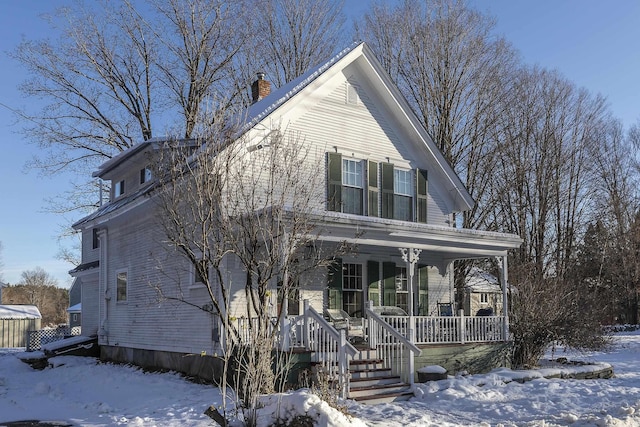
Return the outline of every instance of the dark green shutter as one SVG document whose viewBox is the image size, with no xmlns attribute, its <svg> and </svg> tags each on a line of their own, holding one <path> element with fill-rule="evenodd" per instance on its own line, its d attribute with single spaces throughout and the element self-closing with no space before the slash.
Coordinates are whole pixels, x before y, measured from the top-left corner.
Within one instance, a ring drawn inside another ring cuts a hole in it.
<svg viewBox="0 0 640 427">
<path fill-rule="evenodd" d="M 341 212 L 342 194 L 342 157 L 340 153 L 327 152 L 327 210 L 332 211 Z"/>
<path fill-rule="evenodd" d="M 372 216 L 376 217 L 379 216 L 379 195 L 378 172 L 378 162 L 368 161 L 368 216 Z"/>
<path fill-rule="evenodd" d="M 390 306 L 396 306 L 396 266 L 394 262 L 383 262 L 383 284 L 384 288 L 383 293 L 383 305 Z"/>
<path fill-rule="evenodd" d="M 422 223 L 427 223 L 427 197 L 428 189 L 427 170 L 416 169 L 416 221 Z"/>
<path fill-rule="evenodd" d="M 369 300 L 373 301 L 374 306 L 380 305 L 379 302 L 379 275 L 379 262 L 375 261 L 367 261 L 367 272 L 368 288 Z"/>
<path fill-rule="evenodd" d="M 342 275 L 342 259 L 337 258 L 328 266 L 328 309 L 342 309 L 342 284 L 343 280 Z"/>
<path fill-rule="evenodd" d="M 390 163 L 381 163 L 381 217 L 386 218 L 394 218 L 394 166 Z"/>
<path fill-rule="evenodd" d="M 418 273 L 418 315 L 423 316 L 428 316 L 428 275 L 429 267 L 425 265 L 417 265 Z"/>
</svg>

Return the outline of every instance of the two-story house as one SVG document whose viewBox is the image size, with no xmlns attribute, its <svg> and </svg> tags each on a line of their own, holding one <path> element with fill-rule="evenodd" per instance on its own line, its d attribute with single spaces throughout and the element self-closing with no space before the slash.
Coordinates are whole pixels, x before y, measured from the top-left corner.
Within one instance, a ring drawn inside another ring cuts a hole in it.
<svg viewBox="0 0 640 427">
<path fill-rule="evenodd" d="M 353 242 L 358 251 L 342 256 L 332 267 L 322 272 L 311 286 L 301 289 L 298 301 L 290 301 L 289 313 L 304 316 L 307 305 L 320 314 L 326 309 L 341 309 L 355 317 L 364 318 L 370 306 L 400 306 L 409 316 L 387 320 L 412 344 L 425 348 L 473 342 L 506 341 L 508 320 L 506 312 L 498 314 L 491 337 L 473 330 L 475 323 L 465 320 L 452 305 L 454 297 L 452 263 L 457 259 L 498 258 L 502 267 L 501 283 L 506 283 L 506 252 L 520 245 L 521 240 L 514 235 L 457 228 L 453 214 L 471 209 L 475 202 L 366 44 L 360 43 L 347 49 L 289 84 L 271 91 L 268 82 L 261 77 L 257 83 L 256 100 L 247 113 L 248 132 L 273 128 L 275 124 L 286 124 L 287 130 L 304 135 L 305 143 L 325 155 L 323 228 L 327 231 L 318 238 L 326 243 Z M 183 356 L 216 353 L 219 349 L 210 314 L 184 306 L 157 303 L 149 283 L 159 257 L 157 231 L 151 207 L 154 180 L 148 166 L 148 155 L 159 141 L 145 141 L 104 163 L 93 176 L 111 182 L 110 201 L 74 225 L 82 234 L 82 264 L 70 273 L 82 280 L 82 335 L 97 335 L 104 358 L 193 372 L 200 361 Z M 183 283 L 196 282 L 194 272 L 184 268 Z M 238 303 L 232 307 L 234 316 L 243 317 L 245 304 Z M 189 289 L 195 302 L 202 296 L 197 285 Z M 449 305 L 449 319 L 442 320 L 442 305 Z M 229 275 L 238 264 L 228 262 Z"/>
</svg>

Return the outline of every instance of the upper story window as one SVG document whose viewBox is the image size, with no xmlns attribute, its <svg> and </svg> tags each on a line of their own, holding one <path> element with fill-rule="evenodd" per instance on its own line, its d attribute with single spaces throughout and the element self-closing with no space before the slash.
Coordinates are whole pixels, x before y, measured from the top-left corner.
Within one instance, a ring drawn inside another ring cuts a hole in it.
<svg viewBox="0 0 640 427">
<path fill-rule="evenodd" d="M 152 172 L 150 168 L 146 167 L 140 170 L 140 184 L 143 184 L 149 182 L 152 178 Z"/>
<path fill-rule="evenodd" d="M 392 163 L 346 158 L 339 153 L 329 152 L 327 156 L 327 209 L 331 211 L 378 217 L 427 223 L 427 174 L 426 170 L 396 168 Z"/>
<path fill-rule="evenodd" d="M 98 228 L 93 228 L 92 231 L 92 249 L 96 249 L 99 248 L 100 244 L 100 242 L 98 234 Z"/>
<path fill-rule="evenodd" d="M 363 173 L 362 160 L 342 159 L 342 183 L 343 187 L 342 192 L 342 212 L 361 215 L 363 214 Z"/>
<path fill-rule="evenodd" d="M 393 218 L 401 220 L 409 221 L 413 220 L 413 197 L 414 189 L 411 171 L 407 170 L 394 169 L 394 183 Z"/>
<path fill-rule="evenodd" d="M 125 192 L 125 182 L 123 179 L 115 184 L 114 191 L 114 197 L 116 197 L 116 198 L 124 194 Z"/>
</svg>

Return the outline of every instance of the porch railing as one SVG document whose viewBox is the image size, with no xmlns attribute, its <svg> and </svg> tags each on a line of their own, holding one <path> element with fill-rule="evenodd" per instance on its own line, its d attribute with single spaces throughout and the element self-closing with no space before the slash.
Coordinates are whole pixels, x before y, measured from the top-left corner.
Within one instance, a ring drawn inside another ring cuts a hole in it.
<svg viewBox="0 0 640 427">
<path fill-rule="evenodd" d="M 505 341 L 504 330 L 505 317 L 501 316 L 465 316 L 461 314 L 457 316 L 414 316 L 415 328 L 415 344 L 437 344 L 479 342 L 496 342 Z M 379 316 L 386 322 L 405 337 L 409 338 L 408 332 L 409 316 Z"/>
<path fill-rule="evenodd" d="M 406 318 L 404 323 L 398 321 L 395 326 L 387 323 L 386 319 L 374 313 L 369 305 L 365 310 L 366 315 L 368 320 L 365 334 L 369 343 L 370 348 L 377 349 L 378 357 L 383 360 L 384 367 L 391 369 L 392 374 L 400 376 L 406 382 L 410 384 L 414 384 L 414 357 L 421 354 L 421 350 L 416 345 L 411 342 L 411 338 L 412 328 L 409 327 L 409 318 Z M 397 330 L 398 325 L 403 327 L 403 333 Z"/>
</svg>

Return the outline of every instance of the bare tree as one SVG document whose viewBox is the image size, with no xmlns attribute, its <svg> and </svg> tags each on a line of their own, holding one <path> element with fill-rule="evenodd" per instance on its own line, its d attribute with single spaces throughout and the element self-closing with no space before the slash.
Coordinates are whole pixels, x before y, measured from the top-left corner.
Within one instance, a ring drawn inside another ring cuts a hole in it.
<svg viewBox="0 0 640 427">
<path fill-rule="evenodd" d="M 600 322 L 602 318 L 601 307 L 594 293 L 575 278 L 576 247 L 593 211 L 593 191 L 598 187 L 593 175 L 596 169 L 593 152 L 599 149 L 601 128 L 608 114 L 603 99 L 576 87 L 558 74 L 535 68 L 522 68 L 514 82 L 515 102 L 511 102 L 503 117 L 504 123 L 500 137 L 500 166 L 494 170 L 494 184 L 491 189 L 494 201 L 495 221 L 523 238 L 524 243 L 512 258 L 510 278 L 516 291 L 512 295 L 511 329 L 515 343 L 514 363 L 533 365 L 551 343 L 558 342 L 578 347 L 586 347 L 602 344 Z"/>
<path fill-rule="evenodd" d="M 171 141 L 161 148 L 156 170 L 159 183 L 156 199 L 158 203 L 158 217 L 168 249 L 193 268 L 198 281 L 204 284 L 213 314 L 218 318 L 227 342 L 226 352 L 236 374 L 236 391 L 248 414 L 249 424 L 253 423 L 258 395 L 271 391 L 277 382 L 272 369 L 272 351 L 278 339 L 278 328 L 274 328 L 274 319 L 283 319 L 288 298 L 307 282 L 309 273 L 329 263 L 332 255 L 317 242 L 321 208 L 324 204 L 323 186 L 317 183 L 322 175 L 322 156 L 306 146 L 301 135 L 277 128 L 239 136 L 237 128 L 222 125 L 223 120 L 216 118 L 207 133 L 196 139 Z M 169 281 L 155 285 L 162 298 L 201 307 L 202 302 L 193 303 L 178 290 L 181 283 Z M 234 316 L 237 311 L 251 318 L 246 329 L 239 329 Z M 239 268 L 230 269 L 236 262 Z"/>
<path fill-rule="evenodd" d="M 4 280 L 3 279 L 4 266 L 3 255 L 2 256 L 3 250 L 3 246 L 1 241 L 0 243 L 0 281 Z M 0 300 L 0 304 L 2 303 Z"/>
<path fill-rule="evenodd" d="M 250 21 L 255 25 L 253 42 L 255 47 L 250 53 L 255 56 L 255 62 L 250 65 L 258 68 L 249 70 L 249 76 L 254 76 L 256 71 L 265 71 L 275 86 L 281 86 L 303 74 L 313 66 L 331 57 L 338 47 L 345 44 L 343 28 L 345 19 L 342 10 L 343 0 L 273 0 L 261 1 L 253 0 L 251 8 L 255 11 Z"/>
<path fill-rule="evenodd" d="M 359 30 L 365 40 L 373 47 L 385 68 L 402 91 L 434 140 L 477 202 L 472 209 L 453 221 L 467 228 L 482 227 L 486 229 L 502 231 L 501 224 L 493 222 L 491 213 L 493 205 L 491 199 L 492 172 L 498 159 L 496 135 L 501 127 L 500 119 L 512 96 L 511 89 L 512 70 L 517 64 L 515 52 L 505 40 L 492 34 L 495 24 L 493 19 L 467 6 L 464 1 L 452 0 L 408 0 L 391 9 L 386 2 L 377 2 L 365 17 L 364 24 Z M 464 280 L 472 264 L 468 261 L 458 261 L 456 265 L 456 299 L 461 303 L 464 293 Z"/>
<path fill-rule="evenodd" d="M 152 138 L 157 131 L 165 133 L 170 129 L 188 137 L 192 134 L 202 107 L 213 108 L 219 99 L 233 99 L 233 86 L 229 86 L 231 63 L 237 51 L 243 47 L 244 34 L 237 23 L 243 19 L 244 5 L 240 1 L 232 2 L 196 0 L 166 2 L 134 2 L 92 4 L 88 6 L 78 2 L 74 7 L 60 9 L 51 21 L 57 40 L 23 41 L 12 54 L 30 75 L 20 88 L 28 96 L 41 101 L 41 111 L 23 111 L 18 114 L 24 119 L 26 135 L 42 147 L 42 154 L 31 164 L 45 173 L 56 173 L 63 170 L 80 172 L 85 177 L 89 169 L 140 141 Z M 89 194 L 87 202 L 77 190 L 72 196 L 71 207 L 96 205 L 97 191 Z M 79 186 L 85 191 L 92 186 L 84 183 Z M 62 206 L 54 206 L 60 212 Z"/>
<path fill-rule="evenodd" d="M 638 283 L 640 283 L 640 237 L 638 179 L 638 127 L 633 125 L 626 136 L 619 121 L 612 119 L 602 123 L 598 130 L 599 145 L 592 155 L 596 164 L 594 171 L 598 190 L 593 192 L 594 208 L 592 218 L 580 251 L 578 275 L 595 286 L 602 297 L 601 302 L 607 306 L 608 322 L 616 320 L 625 323 L 638 323 Z"/>
<path fill-rule="evenodd" d="M 36 305 L 41 312 L 43 325 L 52 326 L 67 322 L 68 290 L 58 287 L 57 281 L 48 273 L 40 267 L 36 267 L 35 269 L 22 272 L 20 281 L 16 284 L 3 289 L 3 299 L 5 303 L 16 304 L 29 304 Z"/>
</svg>

